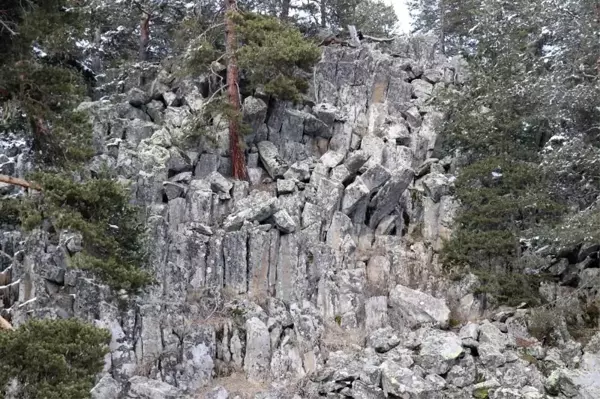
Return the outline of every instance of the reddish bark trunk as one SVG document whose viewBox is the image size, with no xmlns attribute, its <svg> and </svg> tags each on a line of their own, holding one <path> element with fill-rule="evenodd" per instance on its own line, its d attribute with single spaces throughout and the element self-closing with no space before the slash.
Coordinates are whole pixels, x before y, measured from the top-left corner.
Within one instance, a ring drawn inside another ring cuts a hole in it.
<svg viewBox="0 0 600 399">
<path fill-rule="evenodd" d="M 144 12 L 141 20 L 140 29 L 141 34 L 140 35 L 140 40 L 139 55 L 140 61 L 147 61 L 147 47 L 149 43 L 150 37 L 150 30 L 149 25 L 151 16 L 148 12 Z"/>
<path fill-rule="evenodd" d="M 232 109 L 232 114 L 229 121 L 229 130 L 230 152 L 232 168 L 232 176 L 236 179 L 246 179 L 247 175 L 245 161 L 245 156 L 240 144 L 240 121 L 238 116 L 240 112 L 240 98 L 238 82 L 238 70 L 237 61 L 235 53 L 237 45 L 235 31 L 235 22 L 230 18 L 230 14 L 237 9 L 236 0 L 225 0 L 226 4 L 225 25 L 226 23 L 226 47 L 228 63 L 227 66 L 227 74 L 228 96 L 229 103 Z"/>
</svg>

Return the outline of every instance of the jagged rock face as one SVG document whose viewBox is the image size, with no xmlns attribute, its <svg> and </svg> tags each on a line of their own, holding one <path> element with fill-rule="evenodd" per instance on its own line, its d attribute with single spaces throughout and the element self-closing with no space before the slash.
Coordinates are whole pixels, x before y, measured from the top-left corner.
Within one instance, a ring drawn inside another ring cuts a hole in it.
<svg viewBox="0 0 600 399">
<path fill-rule="evenodd" d="M 91 394 L 96 399 L 119 397 L 157 399 L 176 398 L 206 392 L 206 397 L 227 398 L 229 390 L 243 397 L 270 398 L 349 397 L 371 399 L 393 395 L 405 398 L 436 398 L 503 397 L 542 398 L 545 389 L 567 397 L 581 386 L 594 393 L 597 358 L 590 349 L 583 358 L 589 367 L 576 372 L 565 369 L 582 350 L 569 348 L 547 355 L 519 345 L 508 328 L 514 314 L 496 325 L 488 322 L 470 324 L 458 333 L 438 329 L 450 326 L 450 305 L 466 319 L 480 316 L 480 304 L 463 285 L 456 286 L 442 278 L 436 252 L 449 233 L 456 204 L 452 197 L 451 161 L 432 159 L 442 115 L 428 103 L 440 88 L 464 81 L 460 65 L 435 54 L 428 38 L 398 39 L 386 52 L 367 45 L 357 49 L 326 48 L 307 100 L 301 106 L 249 97 L 244 100 L 245 119 L 253 130 L 246 138 L 249 182 L 228 179 L 230 166 L 226 128 L 216 116 L 214 141 L 201 136 L 194 145 L 181 144 L 193 116 L 203 107 L 202 78 L 173 81 L 167 71 L 157 71 L 154 83 L 79 106 L 90 113 L 97 155 L 89 168 L 96 171 L 105 163 L 121 181 L 129 184 L 135 202 L 144 207 L 148 229 L 149 267 L 158 282 L 136 297 L 113 292 L 88 273 L 67 268 L 67 258 L 77 245 L 72 233 L 63 232 L 57 246 L 44 233 L 34 233 L 18 245 L 19 236 L 3 235 L 2 250 L 15 255 L 13 265 L 15 308 L 12 321 L 17 324 L 29 317 L 79 317 L 111 330 L 112 339 L 104 373 Z M 530 353 L 554 371 L 549 380 L 521 357 Z M 241 377 L 249 389 L 226 383 Z"/>
</svg>

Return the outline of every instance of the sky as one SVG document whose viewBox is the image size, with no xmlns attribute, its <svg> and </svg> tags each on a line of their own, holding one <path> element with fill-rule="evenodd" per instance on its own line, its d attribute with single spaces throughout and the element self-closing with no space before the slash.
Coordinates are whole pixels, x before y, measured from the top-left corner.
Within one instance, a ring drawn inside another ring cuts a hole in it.
<svg viewBox="0 0 600 399">
<path fill-rule="evenodd" d="M 398 30 L 403 33 L 407 33 L 410 29 L 410 17 L 408 8 L 406 4 L 406 0 L 386 0 L 386 2 L 393 5 L 395 9 L 398 16 L 399 22 Z"/>
</svg>

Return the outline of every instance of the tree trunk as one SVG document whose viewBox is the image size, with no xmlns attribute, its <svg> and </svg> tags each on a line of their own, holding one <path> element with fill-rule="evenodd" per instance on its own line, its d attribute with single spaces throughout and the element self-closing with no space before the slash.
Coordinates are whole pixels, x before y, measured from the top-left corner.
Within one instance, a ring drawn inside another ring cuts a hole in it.
<svg viewBox="0 0 600 399">
<path fill-rule="evenodd" d="M 445 5 L 444 0 L 440 0 L 439 6 L 440 10 L 440 39 L 439 37 L 442 54 L 446 54 L 445 41 L 445 15 L 446 9 Z"/>
<path fill-rule="evenodd" d="M 226 32 L 227 74 L 228 96 L 229 102 L 232 112 L 229 122 L 229 131 L 230 151 L 232 170 L 232 176 L 236 179 L 246 179 L 246 169 L 244 153 L 240 145 L 240 98 L 238 82 L 238 77 L 239 73 L 235 54 L 237 46 L 235 31 L 235 24 L 230 15 L 237 11 L 236 0 L 225 0 L 226 4 L 226 12 L 225 16 Z"/>
<path fill-rule="evenodd" d="M 287 20 L 289 16 L 289 12 L 291 0 L 282 0 L 282 6 L 280 18 L 285 21 L 286 20 Z"/>
<path fill-rule="evenodd" d="M 327 7 L 326 0 L 320 0 L 320 4 L 321 24 L 321 28 L 326 28 L 327 24 Z"/>
<path fill-rule="evenodd" d="M 140 26 L 140 36 L 139 57 L 140 61 L 146 61 L 148 57 L 147 51 L 147 47 L 149 43 L 150 37 L 150 30 L 149 26 L 151 15 L 147 12 L 143 12 L 141 21 Z"/>
</svg>

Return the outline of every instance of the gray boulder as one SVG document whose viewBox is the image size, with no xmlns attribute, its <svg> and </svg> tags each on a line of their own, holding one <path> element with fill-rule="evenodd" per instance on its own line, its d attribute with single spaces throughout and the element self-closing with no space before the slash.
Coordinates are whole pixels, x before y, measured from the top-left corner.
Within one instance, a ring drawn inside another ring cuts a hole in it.
<svg viewBox="0 0 600 399">
<path fill-rule="evenodd" d="M 177 388 L 164 382 L 150 379 L 146 377 L 136 376 L 129 380 L 130 387 L 126 398 L 135 399 L 179 399 L 183 397 L 181 391 Z"/>
<path fill-rule="evenodd" d="M 271 178 L 275 179 L 283 176 L 287 170 L 288 166 L 284 159 L 280 156 L 277 148 L 273 142 L 267 141 L 263 141 L 257 144 L 260 158 L 265 168 L 271 177 Z"/>
<path fill-rule="evenodd" d="M 390 294 L 389 301 L 390 320 L 394 328 L 401 329 L 405 327 L 416 328 L 425 325 L 431 325 L 443 328 L 448 326 L 450 311 L 444 300 L 435 298 L 425 293 L 408 288 L 401 285 L 397 285 Z"/>
</svg>

